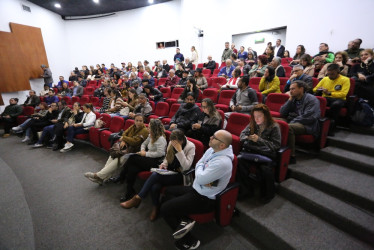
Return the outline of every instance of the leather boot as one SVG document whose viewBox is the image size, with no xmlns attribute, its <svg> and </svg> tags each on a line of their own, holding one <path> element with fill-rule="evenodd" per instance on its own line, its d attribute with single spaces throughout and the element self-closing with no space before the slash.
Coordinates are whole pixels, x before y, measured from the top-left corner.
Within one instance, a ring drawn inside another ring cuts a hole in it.
<svg viewBox="0 0 374 250">
<path fill-rule="evenodd" d="M 120 204 L 123 208 L 129 209 L 134 207 L 136 208 L 140 205 L 141 201 L 141 199 L 138 195 L 134 195 L 136 196 L 133 196 L 133 198 L 127 201 Z"/>
<path fill-rule="evenodd" d="M 149 219 L 150 217 L 150 221 L 154 221 L 158 216 L 158 208 L 157 206 L 153 206 L 151 213 Z"/>
</svg>

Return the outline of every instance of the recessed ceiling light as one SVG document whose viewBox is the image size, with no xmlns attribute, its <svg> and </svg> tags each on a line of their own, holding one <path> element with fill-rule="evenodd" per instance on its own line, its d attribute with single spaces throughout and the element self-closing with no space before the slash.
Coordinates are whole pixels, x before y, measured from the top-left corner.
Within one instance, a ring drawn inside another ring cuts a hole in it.
<svg viewBox="0 0 374 250">
<path fill-rule="evenodd" d="M 149 3 L 152 4 L 154 3 L 154 0 L 148 0 Z"/>
<path fill-rule="evenodd" d="M 93 0 L 94 3 L 99 4 L 99 0 Z"/>
<path fill-rule="evenodd" d="M 54 6 L 57 8 L 61 8 L 61 5 L 58 3 L 57 2 Z"/>
</svg>

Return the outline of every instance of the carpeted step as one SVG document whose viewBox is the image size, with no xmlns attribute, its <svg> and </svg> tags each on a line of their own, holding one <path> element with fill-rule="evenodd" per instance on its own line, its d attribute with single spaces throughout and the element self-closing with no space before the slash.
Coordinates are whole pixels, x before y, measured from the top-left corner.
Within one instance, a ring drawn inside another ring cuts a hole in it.
<svg viewBox="0 0 374 250">
<path fill-rule="evenodd" d="M 318 159 L 310 159 L 302 162 L 302 165 L 298 164 L 289 166 L 290 173 L 290 177 L 295 179 L 321 190 L 342 200 L 350 203 L 374 213 L 374 177 L 337 165 L 333 163 Z"/>
<path fill-rule="evenodd" d="M 279 194 L 283 197 L 291 201 L 311 213 L 344 231 L 374 246 L 374 215 L 366 211 L 357 208 L 317 189 L 291 178 L 281 183 L 279 187 Z"/>
<path fill-rule="evenodd" d="M 374 155 L 374 136 L 370 135 L 366 135 L 362 134 L 354 133 L 347 131 L 340 131 L 336 133 L 334 137 L 328 137 L 329 145 L 335 147 L 355 152 L 362 154 L 370 155 Z"/>
<path fill-rule="evenodd" d="M 250 201 L 237 203 L 237 207 L 241 212 L 239 217 L 235 217 L 232 222 L 233 226 L 241 229 L 259 240 L 264 244 L 266 248 L 273 249 L 370 249 L 370 246 L 365 243 L 342 231 L 328 223 L 304 210 L 293 203 L 277 195 L 271 202 L 265 205 L 257 205 Z"/>
<path fill-rule="evenodd" d="M 319 157 L 324 160 L 335 163 L 354 170 L 367 174 L 374 176 L 374 157 L 369 155 L 355 152 L 348 150 L 330 146 L 321 150 Z"/>
</svg>

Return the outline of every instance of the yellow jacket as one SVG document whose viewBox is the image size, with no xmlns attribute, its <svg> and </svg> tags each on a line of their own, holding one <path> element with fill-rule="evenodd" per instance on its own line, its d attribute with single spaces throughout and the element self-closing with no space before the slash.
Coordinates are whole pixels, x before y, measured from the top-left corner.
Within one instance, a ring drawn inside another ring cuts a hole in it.
<svg viewBox="0 0 374 250">
<path fill-rule="evenodd" d="M 331 92 L 331 95 L 326 95 L 328 94 L 323 93 L 322 97 L 329 97 L 333 98 L 346 100 L 346 97 L 350 88 L 350 80 L 349 78 L 342 75 L 339 75 L 338 79 L 332 80 L 328 77 L 324 77 L 313 90 L 314 93 L 317 92 L 318 88 L 324 88 Z"/>
<path fill-rule="evenodd" d="M 259 87 L 259 91 L 264 95 L 268 95 L 270 93 L 281 93 L 280 88 L 280 82 L 278 77 L 276 75 L 273 80 L 270 82 L 265 81 L 265 77 L 262 77 L 260 81 Z"/>
</svg>

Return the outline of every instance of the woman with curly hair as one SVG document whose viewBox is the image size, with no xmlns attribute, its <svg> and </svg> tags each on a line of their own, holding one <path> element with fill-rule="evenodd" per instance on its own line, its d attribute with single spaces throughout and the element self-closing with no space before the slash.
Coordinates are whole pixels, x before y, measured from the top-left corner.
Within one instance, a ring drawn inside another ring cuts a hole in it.
<svg viewBox="0 0 374 250">
<path fill-rule="evenodd" d="M 167 143 L 164 132 L 164 127 L 161 121 L 157 119 L 151 119 L 148 129 L 149 131 L 149 135 L 147 139 L 141 144 L 141 150 L 135 154 L 131 155 L 126 162 L 118 180 L 122 182 L 126 180 L 127 184 L 127 191 L 124 197 L 120 198 L 122 202 L 126 201 L 132 198 L 136 193 L 133 187 L 138 173 L 144 171 L 148 171 L 152 168 L 157 168 L 162 161 L 165 155 L 165 150 Z"/>
<path fill-rule="evenodd" d="M 257 65 L 252 66 L 252 68 L 248 73 L 249 76 L 252 77 L 262 77 L 264 74 L 267 67 L 268 59 L 266 55 L 260 55 L 257 60 Z"/>
</svg>

